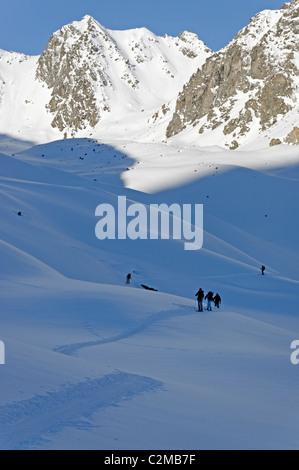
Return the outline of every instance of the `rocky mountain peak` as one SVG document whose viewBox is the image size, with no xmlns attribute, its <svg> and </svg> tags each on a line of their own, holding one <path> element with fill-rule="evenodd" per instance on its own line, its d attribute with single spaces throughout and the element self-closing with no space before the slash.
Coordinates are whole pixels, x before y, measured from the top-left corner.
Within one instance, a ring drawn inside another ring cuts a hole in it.
<svg viewBox="0 0 299 470">
<path fill-rule="evenodd" d="M 104 71 L 99 65 L 99 57 L 105 58 L 104 51 L 104 44 L 111 41 L 106 30 L 90 16 L 86 16 L 79 22 L 71 23 L 52 35 L 45 50 L 39 58 L 36 77 L 47 84 L 52 91 L 52 98 L 48 105 L 48 109 L 54 116 L 52 126 L 60 130 L 71 129 L 75 132 L 84 128 L 88 125 L 93 126 L 99 121 L 102 112 L 109 111 L 108 101 L 105 92 L 105 87 L 109 86 L 109 81 Z M 96 87 L 101 87 L 102 91 L 100 104 L 96 102 L 95 91 Z"/>
<path fill-rule="evenodd" d="M 299 80 L 299 0 L 294 0 L 283 5 L 280 10 L 266 10 L 254 16 L 227 46 L 218 52 L 212 52 L 193 32 L 183 31 L 176 37 L 167 36 L 159 37 L 144 27 L 123 31 L 114 31 L 106 28 L 89 15 L 62 28 L 53 34 L 41 56 L 32 57 L 0 50 L 0 109 L 2 128 L 10 129 L 19 115 L 17 132 L 35 129 L 51 130 L 52 136 L 99 135 L 104 131 L 113 136 L 127 134 L 129 120 L 132 124 L 131 138 L 164 141 L 180 134 L 179 140 L 205 146 L 215 144 L 233 149 L 254 141 L 276 145 L 281 143 L 298 144 Z"/>
<path fill-rule="evenodd" d="M 151 97 L 148 82 L 150 75 L 155 83 L 161 78 L 159 88 L 165 86 L 166 98 L 169 81 L 180 82 L 180 77 L 187 81 L 186 69 L 196 70 L 196 61 L 201 64 L 211 52 L 198 38 L 194 33 L 186 32 L 181 33 L 178 38 L 159 38 L 145 28 L 123 31 L 111 31 L 105 28 L 88 14 L 80 21 L 71 23 L 52 35 L 45 50 L 39 58 L 36 74 L 36 79 L 45 83 L 52 92 L 52 97 L 46 108 L 53 114 L 52 127 L 74 134 L 79 130 L 95 126 L 111 109 L 111 103 L 116 101 L 120 92 L 122 101 L 129 99 L 137 104 L 145 97 Z M 143 91 L 140 81 L 144 82 L 146 87 Z M 140 90 L 139 96 L 131 95 Z M 155 95 L 150 99 L 155 104 Z M 192 65 L 186 68 L 186 62 Z"/>
<path fill-rule="evenodd" d="M 253 129 L 259 128 L 260 132 L 266 131 L 276 125 L 280 119 L 298 106 L 298 88 L 299 44 L 298 40 L 299 28 L 299 0 L 284 5 L 281 10 L 273 11 L 267 10 L 256 15 L 250 22 L 248 26 L 239 32 L 231 43 L 222 50 L 208 58 L 204 65 L 193 75 L 180 94 L 177 100 L 175 112 L 167 128 L 167 137 L 169 138 L 179 133 L 191 125 L 197 129 L 200 135 L 218 129 L 222 131 L 223 141 L 231 148 L 237 148 Z M 284 136 L 287 142 L 289 136 Z"/>
</svg>

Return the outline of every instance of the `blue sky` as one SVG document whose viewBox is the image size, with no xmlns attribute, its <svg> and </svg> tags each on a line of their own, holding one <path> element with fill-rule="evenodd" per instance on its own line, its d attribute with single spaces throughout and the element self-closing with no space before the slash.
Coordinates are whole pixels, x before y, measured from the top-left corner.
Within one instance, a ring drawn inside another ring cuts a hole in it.
<svg viewBox="0 0 299 470">
<path fill-rule="evenodd" d="M 86 14 L 91 15 L 103 25 L 111 29 L 126 29 L 144 26 L 158 35 L 167 35 L 177 36 L 182 30 L 193 30 L 212 50 L 217 50 L 226 45 L 240 29 L 248 24 L 250 18 L 256 13 L 265 9 L 279 9 L 283 4 L 283 0 L 251 0 L 247 2 L 240 0 L 146 0 L 121 0 L 0 0 L 0 48 L 30 54 L 40 54 L 44 49 L 52 33 L 71 21 L 80 19 Z"/>
</svg>

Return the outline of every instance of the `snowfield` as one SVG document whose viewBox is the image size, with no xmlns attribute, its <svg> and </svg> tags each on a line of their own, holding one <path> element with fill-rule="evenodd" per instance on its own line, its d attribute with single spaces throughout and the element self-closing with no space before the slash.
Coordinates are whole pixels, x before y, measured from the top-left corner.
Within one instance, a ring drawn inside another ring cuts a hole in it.
<svg viewBox="0 0 299 470">
<path fill-rule="evenodd" d="M 109 140 L 71 139 L 36 146 L 4 136 L 0 139 L 0 174 L 0 285 L 1 291 L 0 338 L 5 344 L 6 364 L 0 366 L 0 449 L 299 449 L 299 435 L 296 416 L 299 369 L 290 362 L 291 342 L 299 338 L 299 248 L 298 244 L 299 178 L 298 149 L 281 146 L 271 149 L 230 152 L 219 148 Z M 126 196 L 129 202 L 204 204 L 204 245 L 201 251 L 185 252 L 181 240 L 98 240 L 95 235 L 95 208 L 102 203 L 116 204 L 118 195 Z M 223 301 L 219 311 L 196 313 L 194 295 L 200 287 L 220 293 Z M 132 272 L 132 284 L 125 286 L 127 272 Z M 145 291 L 141 283 L 156 288 L 159 292 Z M 266 275 L 261 277 L 261 264 L 266 265 Z"/>
</svg>

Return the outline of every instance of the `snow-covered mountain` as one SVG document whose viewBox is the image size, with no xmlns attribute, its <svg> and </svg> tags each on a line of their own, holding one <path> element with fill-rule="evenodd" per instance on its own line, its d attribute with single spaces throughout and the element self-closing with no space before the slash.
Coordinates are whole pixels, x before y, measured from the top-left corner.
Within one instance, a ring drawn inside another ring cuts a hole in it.
<svg viewBox="0 0 299 470">
<path fill-rule="evenodd" d="M 130 115 L 137 113 L 135 120 L 140 128 L 146 127 L 148 119 L 161 107 L 176 96 L 183 85 L 212 52 L 193 33 L 183 32 L 176 38 L 166 36 L 161 38 L 144 28 L 125 31 L 112 31 L 105 28 L 90 16 L 85 16 L 81 21 L 70 24 L 53 34 L 45 50 L 40 57 L 30 57 L 2 51 L 0 55 L 0 77 L 2 102 L 0 111 L 1 121 L 1 132 L 11 132 L 14 128 L 23 133 L 38 130 L 47 130 L 51 127 L 59 132 L 55 136 L 78 134 L 78 131 L 93 132 L 100 121 L 118 121 L 123 118 L 127 122 Z"/>
<path fill-rule="evenodd" d="M 167 129 L 167 137 L 169 138 L 187 129 L 190 138 L 206 143 L 211 137 L 221 145 L 234 149 L 247 142 L 263 136 L 273 145 L 282 143 L 299 144 L 298 112 L 299 108 L 298 94 L 299 76 L 299 43 L 298 39 L 299 29 L 299 0 L 294 0 L 277 11 L 266 10 L 256 15 L 247 27 L 240 31 L 232 42 L 222 50 L 208 58 L 204 65 L 195 73 L 184 87 L 177 100 L 175 112 Z M 194 130 L 190 133 L 190 126 Z"/>
<path fill-rule="evenodd" d="M 124 138 L 139 142 L 159 142 L 167 140 L 205 146 L 214 144 L 233 149 L 255 141 L 258 145 L 299 144 L 298 110 L 299 18 L 299 0 L 294 0 L 276 11 L 266 10 L 256 15 L 247 27 L 240 31 L 232 42 L 219 52 L 213 53 L 194 33 L 184 32 L 175 38 L 167 36 L 159 37 L 144 28 L 122 31 L 110 31 L 89 16 L 65 26 L 53 34 L 44 52 L 38 58 L 0 51 L 0 132 L 36 142 L 44 142 L 65 136 L 107 138 L 113 141 Z"/>
<path fill-rule="evenodd" d="M 94 126 L 110 112 L 115 116 L 132 111 L 142 112 L 146 109 L 154 109 L 172 97 L 174 92 L 186 79 L 190 73 L 198 64 L 202 64 L 211 52 L 194 34 L 185 32 L 177 38 L 168 37 L 159 38 L 145 28 L 128 31 L 109 31 L 89 16 L 85 16 L 81 22 L 76 22 L 63 28 L 53 35 L 38 62 L 36 78 L 46 83 L 51 91 L 51 98 L 48 108 L 54 117 L 52 125 L 62 131 L 66 129 L 77 131 Z"/>
</svg>

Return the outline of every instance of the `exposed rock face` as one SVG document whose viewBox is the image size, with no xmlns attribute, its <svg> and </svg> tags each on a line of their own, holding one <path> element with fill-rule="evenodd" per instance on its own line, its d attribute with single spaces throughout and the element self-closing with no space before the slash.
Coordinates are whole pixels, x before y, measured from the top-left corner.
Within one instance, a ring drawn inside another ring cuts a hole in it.
<svg viewBox="0 0 299 470">
<path fill-rule="evenodd" d="M 85 28 L 76 27 L 74 23 L 65 27 L 53 34 L 45 50 L 39 59 L 36 77 L 45 82 L 52 91 L 52 98 L 47 108 L 55 115 L 51 126 L 56 127 L 61 131 L 67 128 L 74 130 L 84 129 L 87 125 L 94 127 L 99 120 L 102 112 L 109 110 L 105 88 L 110 85 L 105 75 L 99 66 L 98 56 L 102 54 L 101 47 L 96 45 L 92 39 L 95 34 L 96 25 L 92 17 L 85 17 Z M 95 93 L 98 86 L 102 88 L 102 98 L 101 103 L 97 103 Z M 105 32 L 101 31 L 103 41 L 110 40 Z"/>
<path fill-rule="evenodd" d="M 211 56 L 199 70 L 194 74 L 178 96 L 175 112 L 167 128 L 166 137 L 170 138 L 183 130 L 190 125 L 197 127 L 200 134 L 213 130 L 221 126 L 221 131 L 228 140 L 228 146 L 236 149 L 237 139 L 249 133 L 254 125 L 261 131 L 269 129 L 298 104 L 297 79 L 299 75 L 299 0 L 293 0 L 293 2 L 286 4 L 278 11 L 265 11 L 255 16 L 247 27 L 238 33 L 235 39 L 225 48 Z M 298 137 L 292 135 L 285 140 L 295 142 Z"/>
<path fill-rule="evenodd" d="M 230 146 L 230 150 L 236 150 L 239 146 L 238 142 L 235 140 L 233 140 Z"/>
<path fill-rule="evenodd" d="M 288 134 L 285 140 L 286 143 L 294 145 L 299 145 L 299 127 L 294 127 L 292 131 Z"/>
<path fill-rule="evenodd" d="M 111 111 L 111 101 L 117 101 L 120 92 L 121 105 L 128 106 L 126 99 L 134 103 L 140 102 L 140 97 L 134 95 L 134 90 L 149 97 L 148 76 L 152 71 L 153 75 L 161 74 L 161 86 L 166 86 L 162 79 L 177 81 L 180 75 L 185 78 L 181 82 L 180 87 L 189 78 L 191 73 L 196 70 L 195 58 L 202 63 L 211 52 L 194 33 L 183 32 L 176 38 L 159 38 L 145 28 L 120 32 L 107 30 L 91 17 L 87 16 L 80 21 L 70 24 L 53 34 L 45 50 L 39 59 L 35 78 L 43 82 L 52 90 L 52 97 L 46 108 L 53 114 L 52 126 L 62 131 L 69 131 L 73 134 L 88 127 L 93 128 L 105 114 Z M 193 65 L 189 75 L 185 75 L 184 66 L 180 70 L 179 63 L 186 64 L 186 60 Z M 172 51 L 171 57 L 176 56 L 177 64 L 170 64 L 163 51 Z M 140 81 L 145 76 L 147 89 L 143 90 Z"/>
<path fill-rule="evenodd" d="M 99 135 L 104 132 L 113 135 L 128 135 L 133 140 L 143 139 L 166 142 L 165 135 L 170 138 L 185 130 L 179 140 L 205 146 L 218 145 L 234 150 L 256 140 L 263 145 L 276 145 L 280 143 L 298 145 L 299 81 L 299 0 L 294 0 L 276 11 L 267 10 L 255 16 L 247 27 L 240 31 L 227 47 L 214 54 L 194 33 L 184 31 L 176 38 L 169 36 L 159 37 L 144 28 L 121 31 L 108 30 L 89 16 L 64 27 L 53 35 L 40 58 L 0 50 L 0 102 L 1 128 L 7 133 L 13 124 L 19 132 L 23 129 L 47 130 L 52 123 L 52 136 Z"/>
<path fill-rule="evenodd" d="M 194 50 L 194 42 L 199 39 L 198 38 L 196 34 L 191 32 L 184 31 L 179 34 L 178 39 L 181 43 L 181 45 L 179 46 L 179 50 L 183 53 L 182 54 L 190 58 L 194 59 L 198 57 L 198 52 Z"/>
<path fill-rule="evenodd" d="M 280 145 L 282 144 L 281 140 L 277 138 L 273 138 L 270 142 L 270 147 L 271 147 L 275 146 Z"/>
</svg>

